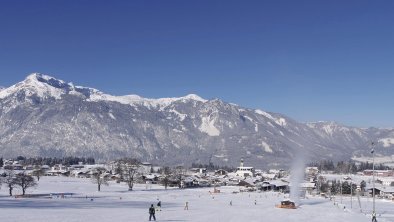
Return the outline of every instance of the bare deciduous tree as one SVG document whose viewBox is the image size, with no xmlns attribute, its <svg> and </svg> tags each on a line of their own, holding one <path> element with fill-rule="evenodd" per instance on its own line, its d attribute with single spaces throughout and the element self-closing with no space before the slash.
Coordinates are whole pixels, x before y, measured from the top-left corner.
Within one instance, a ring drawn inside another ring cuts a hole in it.
<svg viewBox="0 0 394 222">
<path fill-rule="evenodd" d="M 117 161 L 116 164 L 114 171 L 116 175 L 117 174 L 119 175 L 121 180 L 123 179 L 123 172 L 122 165 L 121 161 Z"/>
<path fill-rule="evenodd" d="M 28 175 L 24 172 L 23 172 L 15 175 L 15 183 L 16 185 L 21 187 L 22 191 L 22 195 L 25 195 L 26 189 L 32 187 L 36 186 L 37 184 L 35 180 L 32 176 Z"/>
<path fill-rule="evenodd" d="M 12 192 L 15 187 L 16 187 L 15 174 L 14 170 L 6 170 L 3 175 L 6 176 L 3 179 L 4 184 L 5 184 L 9 191 L 9 195 L 12 196 Z"/>
<path fill-rule="evenodd" d="M 186 169 L 182 166 L 177 166 L 176 168 L 175 166 L 174 172 L 174 176 L 176 177 L 179 189 L 180 188 L 182 188 L 182 183 L 183 177 L 184 177 L 186 173 Z"/>
<path fill-rule="evenodd" d="M 163 168 L 162 173 L 162 177 L 161 182 L 165 188 L 166 190 L 168 186 L 169 185 L 171 173 L 171 169 L 170 168 L 166 166 L 166 167 Z"/>
<path fill-rule="evenodd" d="M 40 166 L 36 165 L 34 168 L 33 172 L 32 170 L 32 175 L 35 176 L 36 176 L 38 182 L 40 179 L 40 177 L 44 175 L 44 171 Z"/>
<path fill-rule="evenodd" d="M 123 166 L 123 173 L 122 173 L 124 181 L 127 183 L 129 190 L 129 191 L 133 190 L 134 180 L 135 182 L 135 176 L 139 167 L 140 167 L 140 163 L 138 160 L 134 159 L 123 159 L 122 162 L 124 163 Z"/>
<path fill-rule="evenodd" d="M 98 191 L 101 191 L 101 185 L 105 185 L 107 186 L 109 185 L 108 182 L 110 179 L 106 174 L 106 169 L 102 167 L 98 167 L 93 170 L 92 178 L 92 182 L 98 185 Z"/>
</svg>

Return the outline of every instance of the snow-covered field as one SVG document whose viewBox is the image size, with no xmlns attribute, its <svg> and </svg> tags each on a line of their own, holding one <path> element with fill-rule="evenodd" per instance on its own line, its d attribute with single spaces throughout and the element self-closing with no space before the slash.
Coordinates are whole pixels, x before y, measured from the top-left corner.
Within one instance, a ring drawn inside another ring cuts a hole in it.
<svg viewBox="0 0 394 222">
<path fill-rule="evenodd" d="M 341 198 L 343 205 L 334 205 L 334 202 L 324 198 L 311 196 L 306 199 L 301 199 L 299 209 L 290 210 L 275 208 L 275 204 L 279 203 L 284 198 L 283 194 L 270 192 L 234 193 L 232 191 L 239 191 L 239 187 L 220 187 L 220 194 L 210 194 L 211 188 L 187 189 L 171 189 L 165 190 L 162 186 L 154 185 L 147 189 L 146 185 L 136 185 L 135 191 L 127 191 L 126 185 L 113 183 L 108 186 L 103 186 L 101 192 L 97 192 L 97 185 L 91 183 L 89 179 L 82 179 L 62 177 L 43 177 L 36 188 L 27 189 L 27 194 L 74 193 L 63 198 L 52 195 L 54 197 L 16 198 L 7 196 L 8 190 L 3 186 L 0 192 L 0 222 L 18 221 L 41 222 L 59 222 L 94 221 L 105 222 L 148 221 L 148 209 L 151 204 L 156 204 L 159 198 L 162 202 L 162 211 L 157 211 L 156 216 L 158 221 L 262 221 L 266 222 L 295 221 L 358 222 L 371 221 L 370 216 L 365 214 L 370 212 L 372 208 L 372 199 L 363 198 L 361 202 L 363 214 L 360 210 L 357 198 L 353 198 L 353 209 L 350 208 L 350 197 Z M 394 221 L 394 202 L 381 200 L 377 200 L 376 205 L 378 216 L 378 221 Z M 189 210 L 184 210 L 185 201 L 189 202 Z M 14 194 L 19 194 L 20 190 L 15 190 Z M 338 196 L 335 201 L 341 202 Z"/>
</svg>

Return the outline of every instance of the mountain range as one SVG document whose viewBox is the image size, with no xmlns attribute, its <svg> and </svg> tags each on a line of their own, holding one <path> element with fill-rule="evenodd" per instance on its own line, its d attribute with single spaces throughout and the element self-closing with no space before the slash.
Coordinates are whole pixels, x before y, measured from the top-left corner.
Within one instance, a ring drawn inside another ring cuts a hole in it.
<svg viewBox="0 0 394 222">
<path fill-rule="evenodd" d="M 350 127 L 334 122 L 301 123 L 282 114 L 247 108 L 217 99 L 205 99 L 193 94 L 177 98 L 148 99 L 135 95 L 115 96 L 104 93 L 96 89 L 79 86 L 43 74 L 33 73 L 24 80 L 10 87 L 0 89 L 0 156 L 7 158 L 21 155 L 30 157 L 43 156 L 53 157 L 74 156 L 93 157 L 100 160 L 109 160 L 124 157 L 132 157 L 162 165 L 182 165 L 189 166 L 194 163 L 237 166 L 242 157 L 246 164 L 260 168 L 289 167 L 294 159 L 302 156 L 309 161 L 325 159 L 338 160 L 347 160 L 353 157 L 370 156 L 370 141 L 376 141 L 377 155 L 394 155 L 394 129 L 364 128 Z"/>
</svg>

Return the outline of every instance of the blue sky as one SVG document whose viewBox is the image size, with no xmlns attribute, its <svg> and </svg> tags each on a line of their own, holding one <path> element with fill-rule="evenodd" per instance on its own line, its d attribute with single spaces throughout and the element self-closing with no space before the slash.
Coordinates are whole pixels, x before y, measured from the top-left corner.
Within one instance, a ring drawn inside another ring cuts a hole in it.
<svg viewBox="0 0 394 222">
<path fill-rule="evenodd" d="M 377 1 L 350 0 L 344 1 L 231 1 L 227 0 L 219 1 L 119 1 L 17 0 L 0 0 L 0 85 L 9 86 L 24 79 L 29 73 L 40 72 L 80 85 L 93 87 L 114 95 L 137 94 L 148 98 L 177 97 L 193 93 L 207 99 L 217 98 L 251 108 L 256 108 L 284 114 L 301 122 L 330 120 L 353 126 L 370 127 L 394 127 L 394 1 L 387 0 Z"/>
</svg>

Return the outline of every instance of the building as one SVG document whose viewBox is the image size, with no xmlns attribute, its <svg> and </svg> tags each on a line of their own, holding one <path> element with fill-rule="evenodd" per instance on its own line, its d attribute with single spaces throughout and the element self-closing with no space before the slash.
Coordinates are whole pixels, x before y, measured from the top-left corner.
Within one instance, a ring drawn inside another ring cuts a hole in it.
<svg viewBox="0 0 394 222">
<path fill-rule="evenodd" d="M 377 179 L 377 182 L 382 184 L 384 186 L 388 186 L 386 187 L 393 186 L 394 186 L 394 178 L 379 178 L 381 179 Z"/>
<path fill-rule="evenodd" d="M 394 176 L 394 171 L 392 170 L 375 170 L 375 176 L 380 177 L 389 177 Z M 372 176 L 373 172 L 373 170 L 364 170 L 363 173 L 363 175 L 368 176 Z"/>
<path fill-rule="evenodd" d="M 148 162 L 142 162 L 139 166 L 138 172 L 142 174 L 147 174 L 151 173 L 152 169 L 152 164 Z"/>
<path fill-rule="evenodd" d="M 235 173 L 236 176 L 247 177 L 254 177 L 254 175 L 255 171 L 253 167 L 246 167 L 245 168 L 244 163 L 242 158 L 241 161 L 239 168 L 238 166 L 237 169 Z"/>
<path fill-rule="evenodd" d="M 318 167 L 306 167 L 305 169 L 305 173 L 308 175 L 314 176 L 318 174 L 319 172 Z"/>
</svg>

